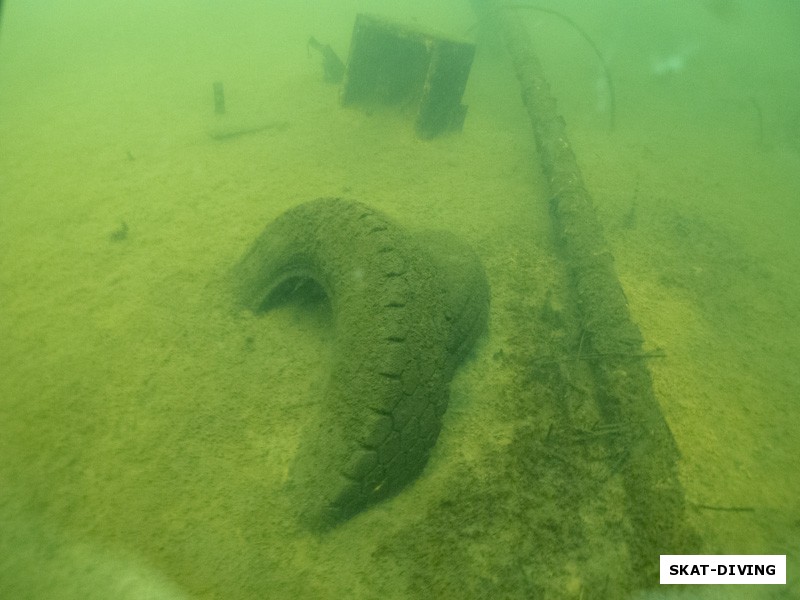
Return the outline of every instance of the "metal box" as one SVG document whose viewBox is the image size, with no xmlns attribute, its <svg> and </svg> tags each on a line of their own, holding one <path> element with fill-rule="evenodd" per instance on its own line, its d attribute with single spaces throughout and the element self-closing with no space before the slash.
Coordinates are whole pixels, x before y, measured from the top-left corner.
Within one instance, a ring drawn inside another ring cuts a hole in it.
<svg viewBox="0 0 800 600">
<path fill-rule="evenodd" d="M 448 38 L 439 34 L 371 15 L 359 14 L 356 19 L 340 100 L 344 106 L 355 105 L 369 110 L 382 106 L 390 106 L 413 115 L 416 132 L 421 138 L 430 138 L 447 131 L 461 130 L 467 109 L 461 102 L 475 52 L 474 44 Z"/>
</svg>

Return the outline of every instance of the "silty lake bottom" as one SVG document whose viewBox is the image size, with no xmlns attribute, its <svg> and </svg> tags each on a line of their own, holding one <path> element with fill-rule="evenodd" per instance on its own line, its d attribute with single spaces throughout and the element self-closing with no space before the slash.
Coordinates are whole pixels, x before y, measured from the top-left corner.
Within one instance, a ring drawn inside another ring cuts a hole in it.
<svg viewBox="0 0 800 600">
<path fill-rule="evenodd" d="M 225 4 L 49 1 L 3 3 L 0 37 L 0 591 L 0 596 L 16 598 L 703 598 L 797 598 L 800 484 L 794 462 L 800 448 L 798 290 L 800 159 L 799 12 L 793 2 L 603 3 L 552 2 L 513 11 L 528 30 L 556 99 L 635 322 L 641 330 L 655 397 L 680 451 L 676 475 L 687 501 L 682 524 L 697 535 L 700 552 L 715 554 L 787 554 L 787 586 L 672 589 L 641 581 L 630 552 L 635 538 L 622 480 L 626 458 L 608 452 L 627 424 L 602 420 L 591 392 L 585 339 L 549 210 L 550 198 L 509 56 L 468 2 L 338 2 L 307 9 L 291 3 L 236 0 Z M 320 535 L 295 518 L 305 493 L 294 485 L 293 468 L 310 426 L 330 414 L 324 401 L 337 346 L 330 302 L 301 295 L 260 315 L 234 307 L 225 285 L 231 269 L 268 223 L 303 202 L 331 195 L 364 202 L 409 231 L 446 230 L 466 242 L 480 258 L 492 289 L 488 329 L 454 376 L 440 435 L 420 476 L 396 494 Z M 343 108 L 309 37 L 329 46 L 346 62 L 355 17 L 365 11 L 470 40 L 478 45 L 463 100 L 468 109 L 463 131 L 420 141 L 407 110 Z M 616 122 L 609 129 L 609 82 L 588 37 L 613 77 Z M 224 84 L 225 114 L 215 114 L 214 82 Z"/>
</svg>

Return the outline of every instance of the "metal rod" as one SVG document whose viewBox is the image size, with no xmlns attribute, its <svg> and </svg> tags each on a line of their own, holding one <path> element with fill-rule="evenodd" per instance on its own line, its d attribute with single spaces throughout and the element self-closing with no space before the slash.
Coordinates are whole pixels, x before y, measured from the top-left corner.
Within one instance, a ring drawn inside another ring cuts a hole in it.
<svg viewBox="0 0 800 600">
<path fill-rule="evenodd" d="M 213 91 L 215 114 L 220 115 L 225 114 L 226 110 L 225 105 L 225 101 L 224 88 L 222 82 L 217 81 L 213 83 Z"/>
</svg>

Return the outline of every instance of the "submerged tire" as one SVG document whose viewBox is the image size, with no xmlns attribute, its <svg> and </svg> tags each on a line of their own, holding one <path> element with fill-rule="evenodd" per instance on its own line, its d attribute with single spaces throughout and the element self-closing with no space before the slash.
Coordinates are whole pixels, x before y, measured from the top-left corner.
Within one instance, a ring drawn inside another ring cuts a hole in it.
<svg viewBox="0 0 800 600">
<path fill-rule="evenodd" d="M 302 491 L 303 519 L 315 529 L 328 529 L 372 504 L 397 492 L 422 471 L 441 428 L 441 420 L 448 404 L 448 387 L 455 369 L 487 326 L 490 287 L 478 257 L 464 244 L 448 233 L 409 234 L 385 215 L 358 202 L 326 197 L 290 209 L 266 227 L 236 267 L 233 276 L 237 299 L 254 312 L 267 309 L 281 292 L 304 278 L 314 280 L 328 295 L 334 320 L 335 342 L 331 371 L 324 400 L 323 420 L 308 429 L 292 470 L 293 487 Z"/>
</svg>

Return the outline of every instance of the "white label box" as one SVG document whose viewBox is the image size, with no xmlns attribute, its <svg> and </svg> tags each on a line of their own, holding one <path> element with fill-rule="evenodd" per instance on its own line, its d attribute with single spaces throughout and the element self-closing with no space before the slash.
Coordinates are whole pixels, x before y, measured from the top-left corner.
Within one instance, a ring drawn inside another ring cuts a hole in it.
<svg viewBox="0 0 800 600">
<path fill-rule="evenodd" d="M 786 555 L 660 555 L 660 584 L 786 584 Z"/>
</svg>

